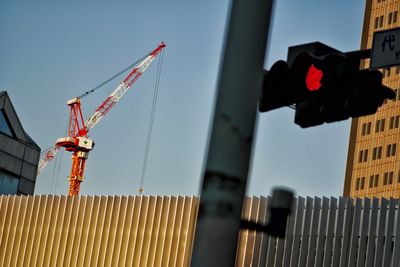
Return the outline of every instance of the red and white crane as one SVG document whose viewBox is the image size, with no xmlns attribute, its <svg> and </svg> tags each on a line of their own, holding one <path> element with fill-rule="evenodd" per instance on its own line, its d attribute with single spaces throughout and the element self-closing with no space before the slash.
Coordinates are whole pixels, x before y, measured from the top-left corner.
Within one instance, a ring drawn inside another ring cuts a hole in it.
<svg viewBox="0 0 400 267">
<path fill-rule="evenodd" d="M 134 82 L 138 79 L 162 50 L 167 46 L 163 41 L 158 46 L 136 65 L 134 69 L 124 78 L 118 86 L 96 110 L 90 118 L 84 121 L 81 109 L 81 100 L 79 96 L 67 101 L 67 104 L 70 108 L 70 112 L 68 128 L 68 136 L 57 139 L 54 146 L 44 152 L 39 162 L 38 175 L 56 155 L 59 150 L 63 147 L 68 151 L 72 152 L 72 165 L 70 175 L 67 179 L 70 181 L 69 192 L 69 196 L 75 196 L 79 195 L 80 183 L 83 181 L 86 162 L 89 152 L 93 149 L 94 143 L 88 136 L 88 132 L 98 123 L 132 86 Z"/>
</svg>

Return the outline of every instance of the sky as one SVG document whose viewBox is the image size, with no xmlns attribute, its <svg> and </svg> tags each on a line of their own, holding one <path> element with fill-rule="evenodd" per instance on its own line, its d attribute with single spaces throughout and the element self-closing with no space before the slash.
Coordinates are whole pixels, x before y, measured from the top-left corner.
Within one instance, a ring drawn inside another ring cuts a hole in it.
<svg viewBox="0 0 400 267">
<path fill-rule="evenodd" d="M 162 40 L 168 45 L 164 51 L 147 164 L 144 173 L 144 195 L 198 195 L 203 172 L 221 59 L 230 1 L 110 1 L 71 1 L 65 2 L 45 1 L 15 1 L 5 0 L 0 2 L 0 89 L 8 92 L 24 129 L 43 150 L 53 145 L 58 138 L 66 135 L 69 112 L 66 101 L 94 87 L 156 48 Z M 248 195 L 268 195 L 274 185 L 293 188 L 300 196 L 338 196 L 342 194 L 350 128 L 350 120 L 304 129 L 294 124 L 294 111 L 287 107 L 259 115 L 247 190 Z M 96 144 L 88 159 L 85 180 L 81 185 L 81 195 L 133 195 L 138 193 L 144 166 L 147 136 L 159 62 L 157 58 L 148 69 L 106 116 L 89 134 Z M 317 41 L 323 42 L 343 52 L 359 50 L 364 7 L 364 1 L 278 0 L 275 7 L 266 55 L 265 69 L 280 59 L 286 59 L 288 46 Z M 69 152 L 61 152 L 37 178 L 35 194 L 67 194 L 71 161 Z M 82 100 L 83 117 L 88 118 L 122 80 L 122 76 Z"/>
</svg>

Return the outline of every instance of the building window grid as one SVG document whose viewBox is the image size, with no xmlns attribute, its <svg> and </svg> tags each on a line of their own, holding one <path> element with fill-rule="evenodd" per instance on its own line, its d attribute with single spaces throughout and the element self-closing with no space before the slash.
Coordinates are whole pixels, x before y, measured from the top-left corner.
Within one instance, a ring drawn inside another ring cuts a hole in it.
<svg viewBox="0 0 400 267">
<path fill-rule="evenodd" d="M 378 187 L 379 183 L 379 174 L 375 174 L 370 176 L 369 183 L 369 188 Z M 390 129 L 399 128 L 400 115 L 390 117 Z M 386 172 L 384 175 L 384 185 L 393 184 L 394 171 L 391 172 Z M 375 130 L 376 132 L 380 132 L 384 131 L 385 125 L 385 118 L 380 120 L 376 121 Z M 396 155 L 397 148 L 397 144 L 389 144 L 387 154 L 388 157 Z M 360 190 L 364 189 L 365 181 L 365 177 L 361 177 L 356 179 L 356 190 Z M 360 150 L 359 157 L 359 162 L 366 162 L 368 157 L 368 149 Z M 390 13 L 389 12 L 388 23 L 389 24 L 398 22 L 397 21 L 398 10 Z M 371 122 L 362 124 L 362 136 L 366 135 L 370 133 L 371 126 Z M 373 148 L 373 159 L 381 158 L 382 150 L 382 146 Z M 375 18 L 375 28 L 383 27 L 384 21 L 384 15 Z M 384 77 L 389 77 L 391 74 L 391 70 L 392 69 L 388 68 L 383 70 Z M 395 92 L 396 98 L 392 101 L 400 100 L 400 90 L 396 89 Z M 396 75 L 400 73 L 400 65 L 395 68 Z M 400 169 L 398 175 L 398 183 L 400 183 Z M 384 0 L 378 0 L 378 3 L 386 1 Z M 369 131 L 367 130 L 369 125 Z"/>
</svg>

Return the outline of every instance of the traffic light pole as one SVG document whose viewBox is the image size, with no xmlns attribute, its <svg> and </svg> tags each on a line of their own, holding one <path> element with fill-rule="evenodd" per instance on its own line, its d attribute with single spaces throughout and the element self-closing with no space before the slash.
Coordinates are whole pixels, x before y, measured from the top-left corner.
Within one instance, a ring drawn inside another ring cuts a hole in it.
<svg viewBox="0 0 400 267">
<path fill-rule="evenodd" d="M 364 50 L 360 50 L 352 51 L 344 53 L 347 57 L 357 59 L 366 59 L 371 57 L 371 49 L 366 49 Z"/>
<path fill-rule="evenodd" d="M 200 196 L 200 204 L 193 251 L 192 266 L 223 267 L 229 267 L 234 266 L 241 218 L 241 214 L 248 176 L 257 111 L 257 104 L 263 77 L 263 67 L 266 50 L 268 32 L 272 12 L 273 0 L 233 0 L 231 4 L 229 22 L 225 38 L 223 58 L 218 80 L 216 101 L 207 158 Z"/>
</svg>

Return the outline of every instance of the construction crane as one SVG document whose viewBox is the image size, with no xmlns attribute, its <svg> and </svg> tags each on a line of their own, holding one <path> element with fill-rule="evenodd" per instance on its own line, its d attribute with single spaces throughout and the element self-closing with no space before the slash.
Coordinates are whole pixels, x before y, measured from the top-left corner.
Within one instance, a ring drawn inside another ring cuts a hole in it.
<svg viewBox="0 0 400 267">
<path fill-rule="evenodd" d="M 79 196 L 80 184 L 84 179 L 85 167 L 89 152 L 94 148 L 94 141 L 88 137 L 89 131 L 100 122 L 111 109 L 131 87 L 134 83 L 143 73 L 157 56 L 166 46 L 165 42 L 161 42 L 156 49 L 151 52 L 136 64 L 136 66 L 120 83 L 117 87 L 101 104 L 90 118 L 84 121 L 81 109 L 81 98 L 94 90 L 87 92 L 80 97 L 76 97 L 67 101 L 67 105 L 70 107 L 70 111 L 67 136 L 59 138 L 53 146 L 42 153 L 38 168 L 38 174 L 42 171 L 55 156 L 59 150 L 63 147 L 68 151 L 72 152 L 72 165 L 68 181 L 70 182 L 68 196 Z"/>
</svg>

